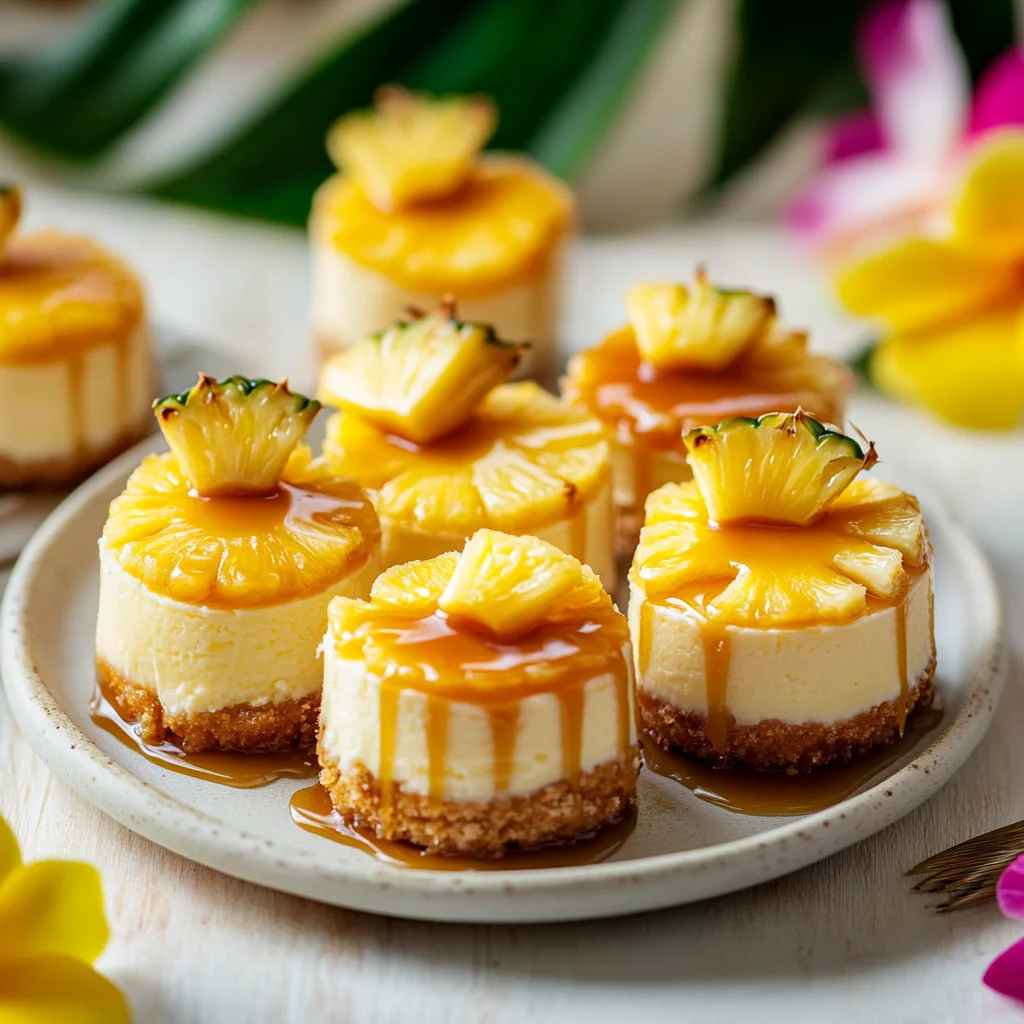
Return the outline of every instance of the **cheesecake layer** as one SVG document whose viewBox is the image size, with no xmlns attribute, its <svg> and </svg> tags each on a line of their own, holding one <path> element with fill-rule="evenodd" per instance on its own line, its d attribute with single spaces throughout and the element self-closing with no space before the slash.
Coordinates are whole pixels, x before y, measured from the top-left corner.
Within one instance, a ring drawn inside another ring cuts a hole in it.
<svg viewBox="0 0 1024 1024">
<path fill-rule="evenodd" d="M 442 296 L 408 289 L 379 271 L 361 264 L 337 249 L 330 240 L 312 238 L 312 280 L 311 323 L 321 359 L 407 316 L 409 306 L 431 311 Z M 531 342 L 517 369 L 517 377 L 541 376 L 550 364 L 556 333 L 564 246 L 561 242 L 529 279 L 510 283 L 487 294 L 465 298 L 456 293 L 460 319 L 492 324 L 503 339 Z"/>
<path fill-rule="evenodd" d="M 455 802 L 485 802 L 501 796 L 526 796 L 561 781 L 566 775 L 563 759 L 570 755 L 563 747 L 563 705 L 554 693 L 538 693 L 517 701 L 518 717 L 510 758 L 507 793 L 497 793 L 495 788 L 496 764 L 493 722 L 486 706 L 452 701 L 443 703 L 445 744 L 443 800 Z M 376 780 L 381 773 L 381 685 L 361 661 L 342 659 L 335 653 L 329 636 L 325 645 L 323 694 L 319 746 L 321 757 L 345 775 L 357 775 L 361 768 Z M 402 793 L 426 798 L 430 794 L 428 696 L 419 690 L 404 689 L 399 693 L 391 773 L 392 781 Z M 624 754 L 620 747 L 618 690 L 614 676 L 609 672 L 584 683 L 579 765 L 582 774 L 606 764 L 619 764 Z M 634 709 L 629 706 L 629 744 L 637 742 Z"/>
<path fill-rule="evenodd" d="M 173 600 L 152 591 L 119 566 L 115 553 L 101 540 L 100 545 L 101 578 L 95 654 L 121 678 L 157 696 L 166 715 L 192 715 L 245 704 L 259 707 L 299 699 L 318 692 L 323 678 L 318 648 L 327 624 L 327 605 L 335 595 L 365 599 L 380 567 L 376 551 L 344 579 L 315 594 L 272 605 L 241 609 L 213 608 Z"/>
<path fill-rule="evenodd" d="M 0 463 L 10 463 L 14 469 L 70 462 L 85 467 L 94 464 L 97 456 L 115 451 L 119 443 L 131 441 L 147 432 L 151 422 L 152 376 L 149 336 L 145 326 L 138 326 L 127 337 L 109 336 L 91 340 L 72 352 L 61 350 L 43 353 L 39 362 L 22 355 L 15 361 L 7 361 L 0 354 Z"/>
<path fill-rule="evenodd" d="M 740 726 L 770 720 L 789 725 L 843 722 L 900 697 L 902 686 L 898 660 L 898 616 L 905 614 L 902 606 L 881 607 L 845 624 L 781 629 L 726 628 L 730 653 L 725 684 L 726 710 Z M 707 717 L 708 691 L 700 621 L 696 614 L 681 607 L 647 603 L 643 590 L 632 584 L 628 615 L 636 660 L 638 692 L 674 707 L 681 714 Z M 930 568 L 915 577 L 906 599 L 906 677 L 912 681 L 926 676 L 934 658 L 931 615 L 932 577 Z"/>
<path fill-rule="evenodd" d="M 521 531 L 552 544 L 590 567 L 600 578 L 606 590 L 613 592 L 619 580 L 612 533 L 613 511 L 611 503 L 611 483 L 606 483 L 571 517 Z M 381 516 L 382 567 L 386 568 L 410 561 L 432 558 L 449 551 L 461 551 L 468 538 L 462 534 L 440 534 L 415 531 L 403 523 Z"/>
</svg>

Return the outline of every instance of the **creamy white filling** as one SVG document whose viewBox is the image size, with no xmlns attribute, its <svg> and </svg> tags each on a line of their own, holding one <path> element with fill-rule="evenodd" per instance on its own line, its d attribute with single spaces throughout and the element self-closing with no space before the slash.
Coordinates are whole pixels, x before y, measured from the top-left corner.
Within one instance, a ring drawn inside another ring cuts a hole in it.
<svg viewBox="0 0 1024 1024">
<path fill-rule="evenodd" d="M 562 519 L 543 527 L 528 531 L 532 535 L 550 543 L 588 565 L 600 578 L 606 590 L 613 594 L 619 577 L 614 551 L 614 539 L 612 526 L 611 485 L 607 483 L 600 487 L 586 504 L 586 525 L 584 551 L 575 550 L 578 535 L 573 526 L 571 518 Z M 461 551 L 468 539 L 463 535 L 428 533 L 413 530 L 403 521 L 396 521 L 381 515 L 382 544 L 382 563 L 384 568 L 414 560 L 431 558 L 449 551 Z"/>
<path fill-rule="evenodd" d="M 344 771 L 361 765 L 379 779 L 381 770 L 380 682 L 361 662 L 338 657 L 330 633 L 325 640 L 324 681 L 319 742 L 324 753 Z M 491 720 L 484 707 L 460 702 L 448 702 L 443 797 L 455 801 L 486 801 L 496 796 L 494 747 Z M 520 701 L 508 794 L 525 795 L 567 777 L 563 758 L 561 704 L 554 694 L 535 694 Z M 405 792 L 428 795 L 430 778 L 427 733 L 426 695 L 409 689 L 400 692 L 391 777 Z M 580 770 L 587 771 L 620 758 L 617 689 L 611 673 L 590 679 L 585 685 Z M 632 685 L 627 703 L 630 716 L 630 743 L 635 742 Z M 630 659 L 628 644 L 624 646 L 624 658 Z"/>
<path fill-rule="evenodd" d="M 95 652 L 121 677 L 156 694 L 167 714 L 195 714 L 243 703 L 259 706 L 303 697 L 320 689 L 323 675 L 318 649 L 326 627 L 328 602 L 336 595 L 365 599 L 380 568 L 377 553 L 346 578 L 321 593 L 270 606 L 238 609 L 211 608 L 182 603 L 151 591 L 121 568 L 113 551 L 100 540 L 101 575 Z"/>
<path fill-rule="evenodd" d="M 682 452 L 643 448 L 633 444 L 622 443 L 618 438 L 613 438 L 609 445 L 612 468 L 614 500 L 617 508 L 642 510 L 647 496 L 665 484 L 681 482 L 693 478 L 689 466 Z M 637 481 L 646 485 L 646 493 L 637 494 Z M 642 472 L 638 471 L 638 459 L 645 460 Z"/>
<path fill-rule="evenodd" d="M 152 379 L 149 336 L 145 325 L 136 328 L 127 343 L 126 380 L 122 381 L 119 370 L 121 340 L 115 339 L 93 343 L 81 353 L 81 373 L 73 373 L 67 360 L 55 360 L 39 363 L 0 363 L 0 456 L 21 463 L 64 458 L 83 448 L 87 456 L 112 446 L 119 438 L 142 429 L 151 419 Z M 73 405 L 76 401 L 80 409 L 80 429 L 76 426 Z"/>
<path fill-rule="evenodd" d="M 786 629 L 727 628 L 729 647 L 726 706 L 742 726 L 772 719 L 792 725 L 841 722 L 900 696 L 901 682 L 897 656 L 897 608 L 887 607 L 845 624 Z M 648 662 L 642 674 L 637 663 L 638 687 L 684 712 L 706 715 L 708 706 L 704 655 L 698 618 L 682 609 L 656 604 L 649 618 Z M 915 581 L 907 597 L 907 672 L 910 685 L 922 673 L 933 655 L 930 603 L 933 576 L 930 569 Z M 646 598 L 638 587 L 631 585 L 628 617 L 635 651 L 640 652 L 640 609 Z"/>
<path fill-rule="evenodd" d="M 311 323 L 315 335 L 332 347 L 343 348 L 407 315 L 407 306 L 429 310 L 435 307 L 440 296 L 410 291 L 376 270 L 361 265 L 340 251 L 328 240 L 314 238 L 311 244 L 312 276 Z M 532 343 L 518 367 L 518 377 L 538 376 L 550 363 L 556 336 L 562 257 L 560 249 L 550 257 L 547 273 L 536 279 L 514 284 L 486 296 L 463 298 L 457 294 L 459 318 L 492 324 L 502 338 Z"/>
</svg>

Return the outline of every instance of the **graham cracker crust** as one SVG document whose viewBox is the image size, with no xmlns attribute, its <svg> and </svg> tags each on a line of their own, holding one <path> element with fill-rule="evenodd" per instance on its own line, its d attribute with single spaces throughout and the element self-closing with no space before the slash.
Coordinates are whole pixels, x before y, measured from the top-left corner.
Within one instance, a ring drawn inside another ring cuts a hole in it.
<svg viewBox="0 0 1024 1024">
<path fill-rule="evenodd" d="M 810 722 L 799 725 L 784 723 L 777 719 L 765 720 L 752 725 L 738 725 L 731 713 L 727 717 L 726 750 L 717 750 L 708 739 L 705 714 L 680 711 L 671 704 L 638 689 L 638 718 L 644 733 L 662 749 L 679 751 L 719 765 L 742 763 L 759 767 L 804 771 L 854 757 L 876 747 L 891 744 L 899 737 L 897 700 L 889 701 L 844 721 L 828 724 Z M 935 656 L 908 690 L 907 716 L 916 708 L 930 705 L 934 691 Z"/>
<path fill-rule="evenodd" d="M 123 718 L 139 723 L 142 738 L 146 743 L 157 744 L 176 737 L 186 754 L 213 751 L 271 752 L 293 750 L 312 753 L 315 749 L 321 696 L 319 691 L 302 698 L 264 705 L 237 704 L 212 711 L 172 715 L 167 714 L 156 695 L 144 687 L 123 678 L 101 659 L 96 658 L 97 681 Z"/>
<path fill-rule="evenodd" d="M 551 842 L 571 840 L 621 818 L 636 798 L 635 783 L 640 764 L 639 746 L 632 747 L 624 763 L 610 762 L 580 774 L 576 780 L 560 780 L 526 796 L 499 797 L 483 802 L 445 800 L 432 805 L 428 796 L 404 792 L 396 785 L 390 810 L 382 816 L 379 781 L 361 764 L 344 773 L 321 748 L 318 752 L 321 765 L 320 782 L 328 791 L 335 809 L 351 824 L 372 829 L 380 839 L 411 842 L 430 853 L 496 857 L 513 848 L 529 849 Z"/>
<path fill-rule="evenodd" d="M 37 489 L 67 487 L 81 482 L 102 466 L 152 433 L 148 415 L 145 421 L 136 429 L 121 435 L 112 443 L 98 450 L 89 450 L 57 458 L 27 462 L 20 462 L 0 455 L 0 490 Z"/>
</svg>

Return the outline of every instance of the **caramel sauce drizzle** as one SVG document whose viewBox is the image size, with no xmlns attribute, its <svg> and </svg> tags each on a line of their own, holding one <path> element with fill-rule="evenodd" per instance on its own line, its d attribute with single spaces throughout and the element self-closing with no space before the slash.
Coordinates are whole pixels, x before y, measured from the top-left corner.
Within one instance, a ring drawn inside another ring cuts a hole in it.
<svg viewBox="0 0 1024 1024">
<path fill-rule="evenodd" d="M 379 838 L 372 831 L 349 824 L 332 806 L 329 794 L 318 782 L 295 791 L 290 802 L 290 814 L 295 824 L 307 831 L 370 855 L 381 862 L 397 867 L 439 871 L 471 871 L 526 870 L 583 866 L 604 861 L 617 852 L 633 832 L 637 819 L 637 811 L 632 805 L 620 821 L 603 825 L 600 829 L 569 842 L 546 845 L 533 850 L 513 850 L 493 859 L 428 854 L 411 844 Z"/>
<path fill-rule="evenodd" d="M 703 619 L 700 629 L 704 658 L 707 708 L 706 729 L 708 737 L 717 752 L 725 752 L 728 747 L 728 723 L 727 684 L 730 660 L 730 642 L 726 627 L 711 620 Z"/>
<path fill-rule="evenodd" d="M 909 692 L 908 670 L 907 631 L 909 611 L 909 603 L 905 596 L 895 614 L 895 626 L 897 667 L 900 684 L 900 692 L 897 703 L 897 714 L 899 734 L 903 735 L 906 727 Z"/>
<path fill-rule="evenodd" d="M 122 714 L 114 694 L 104 682 L 99 681 L 89 704 L 90 717 L 97 726 L 129 749 L 162 768 L 206 781 L 235 788 L 246 789 L 262 787 L 280 779 L 311 779 L 317 776 L 319 768 L 314 754 L 293 751 L 269 753 L 221 752 L 186 753 L 177 742 L 169 739 L 156 745 L 142 740 L 140 724 Z"/>
<path fill-rule="evenodd" d="M 588 560 L 587 554 L 588 536 L 588 508 L 586 502 L 578 501 L 569 521 L 570 538 L 569 551 L 576 559 L 585 564 Z"/>
<path fill-rule="evenodd" d="M 609 610 L 607 620 L 546 623 L 520 639 L 507 642 L 451 621 L 440 610 L 416 619 L 381 612 L 357 627 L 338 652 L 345 658 L 365 658 L 369 670 L 379 680 L 381 817 L 385 823 L 394 803 L 394 774 L 400 693 L 405 690 L 422 693 L 427 700 L 425 721 L 431 802 L 443 801 L 448 751 L 448 714 L 451 703 L 462 703 L 482 708 L 488 715 L 493 740 L 492 777 L 495 795 L 508 794 L 512 780 L 520 701 L 533 694 L 553 693 L 560 703 L 563 776 L 575 780 L 581 770 L 586 680 L 611 672 L 615 679 L 621 737 L 625 737 L 621 752 L 625 757 L 629 734 L 629 669 L 622 648 L 629 641 L 626 623 Z"/>
</svg>

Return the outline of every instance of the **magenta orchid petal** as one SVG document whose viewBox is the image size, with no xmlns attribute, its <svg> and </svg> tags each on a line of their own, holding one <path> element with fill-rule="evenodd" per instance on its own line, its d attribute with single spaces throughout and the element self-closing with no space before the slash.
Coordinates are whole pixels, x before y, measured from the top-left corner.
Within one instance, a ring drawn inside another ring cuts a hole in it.
<svg viewBox="0 0 1024 1024">
<path fill-rule="evenodd" d="M 1003 995 L 1019 1000 L 1024 1001 L 1024 939 L 1022 939 L 999 956 L 990 964 L 983 977 L 983 982 L 993 990 Z"/>
<path fill-rule="evenodd" d="M 868 109 L 839 116 L 829 124 L 826 130 L 824 142 L 824 158 L 826 165 L 886 149 L 887 144 L 881 124 L 876 114 Z"/>
<path fill-rule="evenodd" d="M 884 226 L 886 222 L 893 223 L 900 214 L 934 195 L 937 188 L 937 168 L 904 160 L 898 154 L 887 152 L 846 159 L 824 170 L 792 201 L 786 212 L 786 222 L 798 240 L 813 248 L 829 243 L 849 232 L 870 230 L 872 225 Z"/>
<path fill-rule="evenodd" d="M 888 0 L 869 9 L 861 23 L 859 37 L 860 60 L 885 137 L 891 146 L 920 161 L 940 160 L 950 153 L 961 136 L 967 118 L 970 89 L 969 75 L 964 57 L 956 41 L 945 6 L 940 0 Z"/>
<path fill-rule="evenodd" d="M 1003 53 L 988 66 L 978 82 L 971 110 L 969 132 L 973 137 L 1003 125 L 1024 124 L 1024 50 L 1012 49 Z"/>
<path fill-rule="evenodd" d="M 1008 917 L 1024 920 L 1024 855 L 1011 863 L 1001 876 L 997 888 L 997 897 L 1002 913 Z"/>
</svg>

